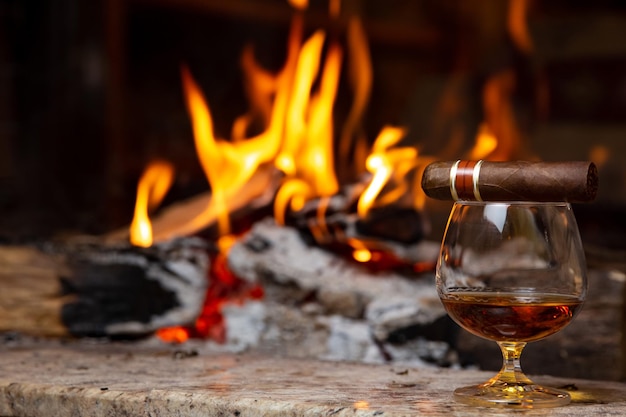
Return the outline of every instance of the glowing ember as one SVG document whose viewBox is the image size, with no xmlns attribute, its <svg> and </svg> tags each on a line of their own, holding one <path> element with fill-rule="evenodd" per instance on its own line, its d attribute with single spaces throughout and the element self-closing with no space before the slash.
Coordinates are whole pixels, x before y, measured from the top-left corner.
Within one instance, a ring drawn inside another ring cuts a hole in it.
<svg viewBox="0 0 626 417">
<path fill-rule="evenodd" d="M 262 299 L 264 295 L 263 288 L 259 285 L 254 285 L 242 280 L 232 273 L 228 267 L 225 252 L 221 252 L 212 257 L 209 278 L 209 286 L 203 308 L 194 324 L 190 326 L 179 326 L 157 330 L 157 334 L 163 341 L 174 343 L 181 343 L 191 338 L 210 339 L 220 343 L 226 342 L 226 331 L 222 309 L 225 304 L 242 303 L 248 300 L 255 300 Z"/>
</svg>

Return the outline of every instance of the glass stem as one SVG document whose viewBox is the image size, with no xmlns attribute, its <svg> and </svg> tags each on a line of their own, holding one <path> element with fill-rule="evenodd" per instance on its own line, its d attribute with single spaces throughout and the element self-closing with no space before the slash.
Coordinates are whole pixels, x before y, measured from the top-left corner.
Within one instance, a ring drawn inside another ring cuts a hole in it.
<svg viewBox="0 0 626 417">
<path fill-rule="evenodd" d="M 493 385 L 495 384 L 511 386 L 513 385 L 520 386 L 532 385 L 533 383 L 522 371 L 520 363 L 520 357 L 523 349 L 527 344 L 524 342 L 498 342 L 502 352 L 503 358 L 503 366 L 499 373 L 486 384 L 489 385 Z"/>
</svg>

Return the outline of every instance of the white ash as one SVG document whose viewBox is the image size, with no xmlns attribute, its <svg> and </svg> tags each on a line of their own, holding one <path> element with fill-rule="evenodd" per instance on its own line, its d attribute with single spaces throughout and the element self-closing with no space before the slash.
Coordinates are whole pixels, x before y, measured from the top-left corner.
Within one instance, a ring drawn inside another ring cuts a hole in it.
<svg viewBox="0 0 626 417">
<path fill-rule="evenodd" d="M 327 342 L 327 352 L 321 359 L 333 360 L 356 361 L 374 363 L 380 363 L 384 362 L 384 358 L 381 352 L 372 339 L 369 326 L 366 322 L 353 320 L 336 315 L 328 317 L 325 321 L 330 332 Z"/>
<path fill-rule="evenodd" d="M 227 322 L 226 344 L 230 347 L 232 351 L 238 352 L 247 350 L 258 345 L 264 332 L 267 330 L 266 317 L 266 309 L 263 303 L 256 301 L 252 301 L 242 304 L 226 304 L 222 311 Z"/>
<path fill-rule="evenodd" d="M 333 293 L 333 302 L 338 296 L 353 297 L 356 293 L 364 307 L 374 299 L 392 297 L 399 294 L 419 298 L 424 297 L 437 298 L 437 294 L 433 291 L 434 281 L 426 276 L 409 278 L 397 272 L 391 271 L 374 272 L 348 261 L 333 253 L 314 246 L 307 245 L 294 228 L 277 226 L 272 220 L 257 223 L 243 240 L 232 247 L 229 253 L 228 262 L 230 269 L 240 277 L 252 282 L 269 281 L 279 285 L 293 284 L 299 288 L 322 293 Z M 258 241 L 264 242 L 262 249 L 258 249 Z"/>
<path fill-rule="evenodd" d="M 444 309 L 438 298 L 433 284 L 432 288 L 425 288 L 423 296 L 418 298 L 399 295 L 384 298 L 380 297 L 373 300 L 368 306 L 366 312 L 366 318 L 371 325 L 374 337 L 379 341 L 383 341 L 387 340 L 390 334 L 399 329 L 405 328 L 416 325 L 427 325 L 434 322 L 438 319 L 446 314 Z"/>
<path fill-rule="evenodd" d="M 450 347 L 448 343 L 441 341 L 433 341 L 422 338 L 418 338 L 399 345 L 389 344 L 385 346 L 385 350 L 393 359 L 394 363 L 410 366 L 433 367 L 450 367 L 459 368 L 459 359 L 455 350 Z"/>
<path fill-rule="evenodd" d="M 260 337 L 256 348 L 290 356 L 375 363 L 400 362 L 420 366 L 451 365 L 450 348 L 446 342 L 429 340 L 420 337 L 419 328 L 436 325 L 446 314 L 436 292 L 433 273 L 409 276 L 393 271 L 374 272 L 321 248 L 307 245 L 296 229 L 276 225 L 272 220 L 257 222 L 252 230 L 229 251 L 228 265 L 235 274 L 251 282 L 261 282 L 265 290 L 265 331 Z M 231 327 L 243 323 L 240 318 L 230 319 L 230 310 L 225 312 L 228 332 L 234 332 L 239 335 L 246 331 L 245 326 L 238 328 Z M 409 336 L 405 343 L 390 339 L 390 335 L 399 332 Z"/>
</svg>

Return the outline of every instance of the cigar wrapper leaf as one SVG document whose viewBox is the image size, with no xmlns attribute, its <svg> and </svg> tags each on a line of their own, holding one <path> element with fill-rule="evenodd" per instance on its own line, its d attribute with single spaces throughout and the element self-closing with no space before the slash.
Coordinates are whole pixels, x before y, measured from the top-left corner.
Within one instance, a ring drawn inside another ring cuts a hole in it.
<svg viewBox="0 0 626 417">
<path fill-rule="evenodd" d="M 588 202 L 595 199 L 598 187 L 598 172 L 594 163 L 585 161 L 547 162 L 515 161 L 498 162 L 492 161 L 439 161 L 427 166 L 422 177 L 422 187 L 426 195 L 432 198 L 442 200 L 520 201 L 555 202 L 563 201 L 572 202 Z"/>
</svg>

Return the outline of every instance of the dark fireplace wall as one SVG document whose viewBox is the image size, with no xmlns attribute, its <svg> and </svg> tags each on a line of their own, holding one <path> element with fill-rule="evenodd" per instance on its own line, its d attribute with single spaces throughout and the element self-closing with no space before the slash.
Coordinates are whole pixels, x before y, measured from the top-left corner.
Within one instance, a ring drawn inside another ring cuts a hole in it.
<svg viewBox="0 0 626 417">
<path fill-rule="evenodd" d="M 238 61 L 245 44 L 253 43 L 259 63 L 271 70 L 281 68 L 292 11 L 285 0 L 29 0 L 0 1 L 0 238 L 11 240 L 39 238 L 66 232 L 99 233 L 130 223 L 136 183 L 143 168 L 153 158 L 168 158 L 177 168 L 176 180 L 166 204 L 208 189 L 196 158 L 180 80 L 180 65 L 186 64 L 202 88 L 211 107 L 218 136 L 228 137 L 232 120 L 247 109 Z M 601 188 L 597 204 L 580 209 L 587 236 L 599 241 L 611 233 L 610 245 L 621 246 L 626 200 L 626 43 L 626 6 L 617 1 L 529 1 L 528 25 L 534 49 L 529 54 L 518 49 L 506 29 L 508 2 L 499 0 L 459 0 L 444 2 L 432 0 L 345 0 L 339 21 L 327 18 L 328 1 L 312 1 L 306 16 L 306 34 L 322 26 L 332 36 L 344 40 L 348 16 L 361 15 L 369 38 L 374 73 L 371 100 L 362 128 L 371 141 L 385 124 L 400 124 L 410 127 L 405 142 L 418 146 L 422 155 L 461 157 L 472 145 L 479 122 L 483 119 L 482 93 L 486 83 L 503 70 L 514 71 L 516 83 L 511 98 L 527 153 L 546 160 L 593 159 L 601 166 Z M 334 115 L 339 125 L 349 109 L 351 93 L 345 70 Z M 447 153 L 454 143 L 456 152 Z"/>
<path fill-rule="evenodd" d="M 8 1 L 0 2 L 0 224 L 4 237 L 27 237 L 50 233 L 61 228 L 75 228 L 93 222 L 93 218 L 102 216 L 104 204 L 102 191 L 105 187 L 107 126 L 105 117 L 107 93 L 105 83 L 105 70 L 102 40 L 105 36 L 100 10 L 69 1 Z"/>
</svg>

